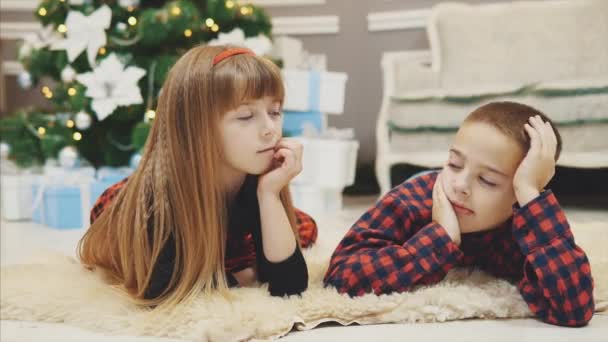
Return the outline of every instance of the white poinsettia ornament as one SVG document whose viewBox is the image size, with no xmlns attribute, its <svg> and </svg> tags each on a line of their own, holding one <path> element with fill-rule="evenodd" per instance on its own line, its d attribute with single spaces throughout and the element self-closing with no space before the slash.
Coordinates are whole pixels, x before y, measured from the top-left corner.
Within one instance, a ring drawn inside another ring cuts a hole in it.
<svg viewBox="0 0 608 342">
<path fill-rule="evenodd" d="M 143 99 L 141 95 L 140 89 L 137 83 L 146 74 L 146 70 L 133 66 L 125 67 L 115 54 L 111 54 L 98 65 L 93 71 L 76 76 L 76 80 L 87 87 L 85 95 L 92 99 L 91 105 L 99 121 L 103 120 L 108 116 L 119 106 L 125 106 L 142 103 Z"/>
<path fill-rule="evenodd" d="M 268 37 L 261 34 L 255 37 L 246 38 L 243 30 L 239 28 L 236 28 L 227 33 L 219 33 L 218 38 L 212 40 L 208 42 L 208 45 L 214 46 L 215 45 L 224 45 L 228 44 L 233 45 L 246 47 L 252 50 L 257 55 L 263 56 L 269 54 L 272 48 L 272 43 Z"/>
<path fill-rule="evenodd" d="M 245 36 L 244 32 L 240 28 L 236 28 L 231 31 L 227 33 L 220 32 L 217 36 L 219 37 L 208 42 L 208 45 L 214 46 L 217 45 L 224 45 L 229 44 L 233 45 L 244 46 Z"/>
<path fill-rule="evenodd" d="M 52 50 L 66 50 L 68 56 L 68 60 L 72 62 L 86 49 L 89 65 L 93 66 L 99 49 L 106 45 L 106 31 L 110 26 L 112 15 L 112 10 L 106 5 L 104 5 L 88 16 L 83 15 L 80 11 L 69 11 L 65 24 L 67 28 L 66 38 L 52 45 Z"/>
<path fill-rule="evenodd" d="M 261 34 L 256 37 L 253 37 L 245 39 L 245 46 L 253 51 L 257 55 L 263 56 L 267 55 L 271 52 L 272 48 L 272 43 L 270 39 L 266 36 Z"/>
<path fill-rule="evenodd" d="M 36 49 L 40 49 L 56 43 L 62 40 L 63 38 L 55 29 L 52 25 L 47 25 L 41 29 L 37 32 L 28 34 L 24 37 L 23 43 L 21 47 L 18 52 L 19 58 L 26 58 L 30 56 L 32 50 Z"/>
</svg>

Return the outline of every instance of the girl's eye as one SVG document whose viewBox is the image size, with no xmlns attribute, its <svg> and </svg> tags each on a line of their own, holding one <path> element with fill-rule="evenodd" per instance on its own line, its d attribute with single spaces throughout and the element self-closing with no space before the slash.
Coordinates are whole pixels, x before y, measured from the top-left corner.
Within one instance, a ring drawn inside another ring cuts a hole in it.
<svg viewBox="0 0 608 342">
<path fill-rule="evenodd" d="M 247 116 L 244 116 L 238 117 L 238 120 L 245 121 L 249 120 L 253 118 L 253 114 L 249 114 L 249 115 L 244 114 L 242 114 Z"/>
<path fill-rule="evenodd" d="M 457 170 L 462 169 L 462 167 L 453 163 L 448 163 L 448 166 L 453 169 Z"/>
<path fill-rule="evenodd" d="M 279 117 L 283 114 L 279 111 L 273 111 L 268 113 L 270 114 L 270 115 L 275 117 Z"/>
<path fill-rule="evenodd" d="M 493 187 L 497 185 L 497 184 L 487 180 L 482 177 L 480 177 L 480 181 L 485 184 L 491 187 Z"/>
</svg>

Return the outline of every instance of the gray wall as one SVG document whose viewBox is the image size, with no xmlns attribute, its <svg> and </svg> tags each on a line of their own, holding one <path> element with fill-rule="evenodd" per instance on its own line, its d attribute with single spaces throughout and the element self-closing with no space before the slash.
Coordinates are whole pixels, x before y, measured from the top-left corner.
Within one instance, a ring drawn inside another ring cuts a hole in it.
<svg viewBox="0 0 608 342">
<path fill-rule="evenodd" d="M 322 53 L 327 55 L 328 70 L 346 72 L 349 76 L 346 90 L 345 111 L 342 116 L 333 115 L 329 117 L 329 124 L 340 128 L 354 127 L 356 137 L 361 143 L 359 162 L 371 162 L 375 155 L 375 121 L 380 105 L 382 90 L 380 60 L 382 52 L 387 51 L 427 49 L 428 43 L 425 31 L 421 29 L 372 32 L 368 31 L 367 20 L 367 13 L 396 10 L 428 9 L 442 0 L 392 0 L 376 1 L 354 0 L 326 0 L 324 4 L 296 6 L 273 6 L 266 8 L 272 17 L 285 16 L 307 16 L 334 15 L 339 17 L 339 32 L 335 34 L 301 35 L 296 37 L 303 40 L 305 49 L 313 53 Z M 6 92 L 5 112 L 31 103 L 45 103 L 37 90 L 24 91 L 16 86 L 16 77 L 6 76 L 4 89 L 0 90 Z M 3 41 L 0 45 L 2 60 L 15 59 L 15 41 Z M 34 20 L 30 15 L 3 11 L 1 21 L 29 21 Z M 499 0 L 467 0 L 461 2 L 476 3 L 502 2 Z"/>
</svg>

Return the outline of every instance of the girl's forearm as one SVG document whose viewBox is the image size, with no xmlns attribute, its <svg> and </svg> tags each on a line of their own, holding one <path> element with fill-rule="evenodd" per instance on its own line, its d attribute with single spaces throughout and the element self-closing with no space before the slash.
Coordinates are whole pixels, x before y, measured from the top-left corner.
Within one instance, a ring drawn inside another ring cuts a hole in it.
<svg viewBox="0 0 608 342">
<path fill-rule="evenodd" d="M 278 194 L 270 193 L 258 192 L 258 198 L 260 209 L 261 228 L 262 234 L 263 251 L 267 260 L 273 263 L 281 262 L 292 256 L 297 246 L 295 237 L 285 210 Z"/>
</svg>

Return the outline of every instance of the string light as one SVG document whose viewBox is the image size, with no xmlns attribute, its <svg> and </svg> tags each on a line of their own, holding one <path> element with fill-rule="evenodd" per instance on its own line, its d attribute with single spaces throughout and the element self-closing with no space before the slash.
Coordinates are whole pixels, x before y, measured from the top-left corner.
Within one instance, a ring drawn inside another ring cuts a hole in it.
<svg viewBox="0 0 608 342">
<path fill-rule="evenodd" d="M 135 7 L 133 6 L 128 6 L 127 9 L 128 12 L 130 12 L 134 11 Z"/>
<path fill-rule="evenodd" d="M 253 10 L 251 9 L 253 8 L 246 6 L 242 6 L 244 7 L 241 7 L 240 11 L 242 15 L 246 15 L 251 14 Z"/>
<path fill-rule="evenodd" d="M 47 99 L 51 99 L 53 97 L 53 93 L 48 86 L 44 86 L 41 90 L 41 92 Z"/>
<path fill-rule="evenodd" d="M 128 21 L 129 25 L 134 26 L 137 24 L 137 19 L 133 16 L 132 16 L 128 18 Z"/>
<path fill-rule="evenodd" d="M 47 12 L 47 10 L 43 7 L 42 7 L 38 10 L 38 14 L 41 16 L 46 16 Z"/>
<path fill-rule="evenodd" d="M 175 16 L 179 16 L 181 13 L 181 9 L 179 7 L 175 6 L 171 8 L 171 14 Z"/>
<path fill-rule="evenodd" d="M 37 131 L 39 135 L 40 136 L 44 136 L 46 132 L 46 129 L 43 127 L 38 127 Z"/>
<path fill-rule="evenodd" d="M 156 113 L 154 110 L 150 109 L 148 110 L 147 110 L 145 115 L 148 120 L 154 120 Z"/>
<path fill-rule="evenodd" d="M 69 128 L 73 128 L 75 124 L 75 122 L 74 121 L 70 119 L 71 120 L 67 120 L 66 125 Z"/>
<path fill-rule="evenodd" d="M 226 8 L 230 9 L 234 7 L 235 4 L 234 3 L 232 0 L 229 0 L 225 2 L 225 4 Z"/>
<path fill-rule="evenodd" d="M 82 134 L 79 132 L 74 132 L 73 135 L 73 139 L 76 141 L 80 141 L 82 138 Z"/>
<path fill-rule="evenodd" d="M 66 33 L 67 31 L 67 29 L 66 25 L 62 24 L 60 24 L 57 29 L 57 31 L 61 33 Z"/>
<path fill-rule="evenodd" d="M 101 47 L 99 50 L 99 54 L 103 55 L 107 52 L 106 51 L 105 47 Z"/>
<path fill-rule="evenodd" d="M 70 87 L 67 92 L 69 96 L 73 96 L 76 95 L 77 91 L 75 88 L 71 87 Z"/>
<path fill-rule="evenodd" d="M 205 22 L 206 26 L 208 27 L 212 27 L 215 23 L 213 19 L 211 18 L 207 18 Z"/>
<path fill-rule="evenodd" d="M 216 24 L 214 24 L 211 28 L 212 31 L 214 32 L 218 32 L 219 30 L 219 26 Z"/>
<path fill-rule="evenodd" d="M 188 29 L 187 28 L 184 32 L 184 36 L 189 38 L 190 37 L 192 36 L 192 30 Z"/>
</svg>

